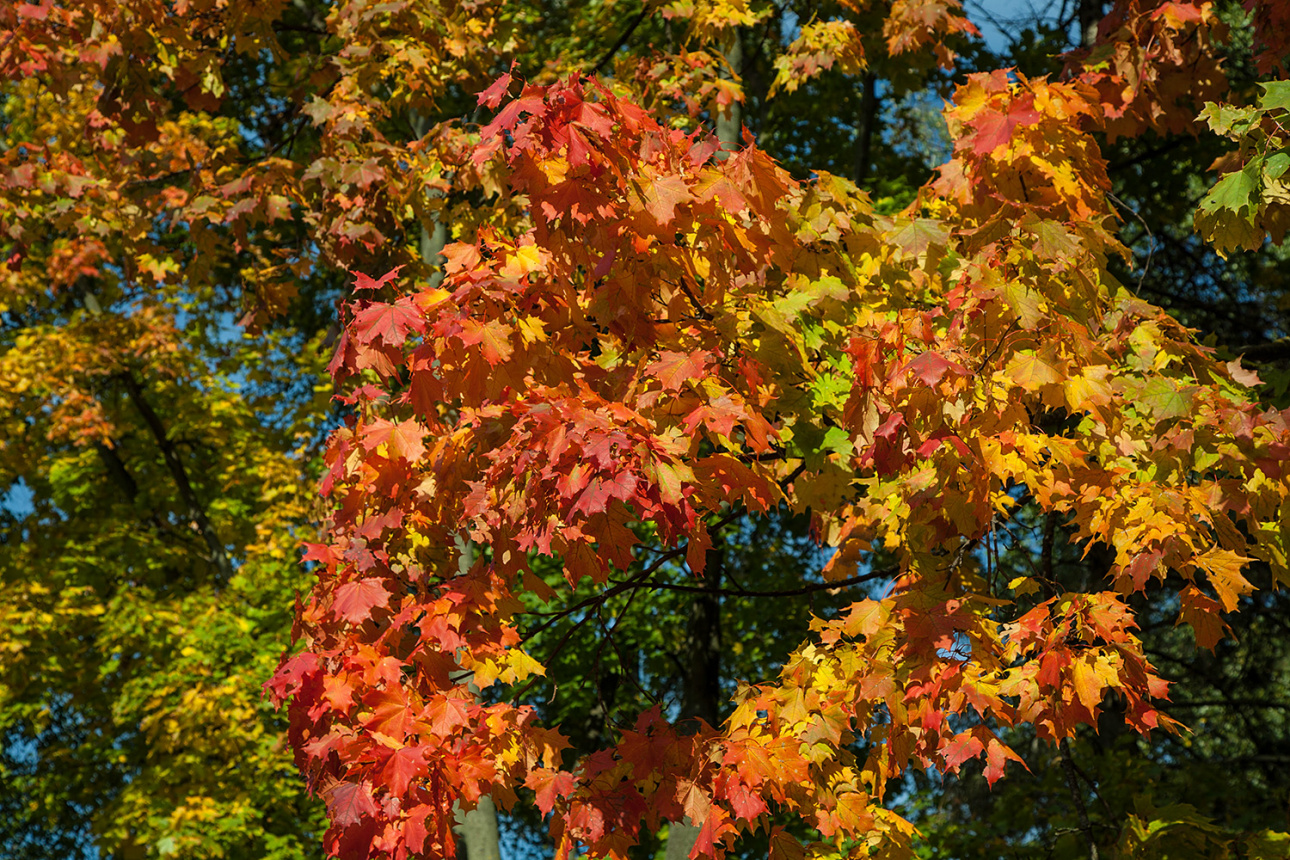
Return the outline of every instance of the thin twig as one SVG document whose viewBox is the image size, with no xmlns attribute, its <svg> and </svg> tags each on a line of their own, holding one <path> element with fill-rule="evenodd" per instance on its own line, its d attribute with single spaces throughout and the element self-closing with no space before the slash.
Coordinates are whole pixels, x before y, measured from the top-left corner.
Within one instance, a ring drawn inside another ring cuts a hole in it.
<svg viewBox="0 0 1290 860">
<path fill-rule="evenodd" d="M 899 568 L 888 568 L 859 575 L 843 580 L 810 584 L 796 589 L 774 590 L 754 590 L 739 588 L 733 589 L 705 586 L 693 586 L 661 582 L 652 580 L 642 583 L 632 583 L 638 586 L 665 590 L 739 597 L 765 597 L 769 598 L 798 596 L 822 591 L 837 590 L 877 579 L 892 578 L 899 572 Z"/>
<path fill-rule="evenodd" d="M 590 72 L 591 75 L 598 75 L 614 56 L 625 44 L 637 28 L 650 14 L 649 2 L 646 2 L 640 12 L 632 21 L 616 41 L 602 56 Z"/>
<path fill-rule="evenodd" d="M 699 318 L 705 321 L 711 321 L 713 318 L 712 314 L 704 307 L 690 287 L 682 277 L 677 285 L 685 294 L 696 311 Z"/>
<path fill-rule="evenodd" d="M 1099 860 L 1099 853 L 1083 799 L 1080 792 L 1076 770 L 1069 751 L 1069 745 L 1067 739 L 1063 738 L 1059 745 L 1062 763 L 1071 797 L 1076 808 L 1078 821 L 1087 843 L 1089 860 Z"/>
<path fill-rule="evenodd" d="M 1146 233 L 1149 240 L 1149 246 L 1147 256 L 1143 266 L 1143 270 L 1138 279 L 1138 286 L 1140 290 L 1149 271 L 1156 246 L 1156 240 L 1154 234 L 1145 220 L 1137 211 L 1130 207 L 1116 196 L 1108 191 L 1106 197 L 1134 216 L 1141 224 Z"/>
<path fill-rule="evenodd" d="M 1070 763 L 1078 775 L 1087 785 L 1101 804 L 1109 819 L 1113 820 L 1115 816 L 1108 802 L 1101 794 L 1094 780 L 1071 758 Z"/>
</svg>

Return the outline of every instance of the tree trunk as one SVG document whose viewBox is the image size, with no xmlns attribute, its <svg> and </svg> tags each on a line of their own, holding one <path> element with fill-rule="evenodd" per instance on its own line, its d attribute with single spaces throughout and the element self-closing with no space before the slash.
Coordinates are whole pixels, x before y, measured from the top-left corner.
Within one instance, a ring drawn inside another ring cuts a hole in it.
<svg viewBox="0 0 1290 860">
<path fill-rule="evenodd" d="M 495 806 L 490 796 L 482 795 L 476 808 L 465 814 L 458 812 L 454 831 L 461 840 L 458 853 L 458 860 L 500 860 L 498 819 Z"/>
<path fill-rule="evenodd" d="M 482 795 L 474 809 L 463 813 L 459 808 L 455 809 L 456 822 L 452 830 L 460 840 L 457 860 L 500 860 L 499 829 L 496 807 L 490 796 Z M 455 539 L 458 551 L 458 572 L 462 575 L 468 573 L 474 562 L 475 553 L 473 545 L 460 532 Z M 423 226 L 421 249 L 424 256 L 428 251 L 436 256 L 443 245 L 442 239 L 437 248 L 433 244 L 433 238 L 427 240 L 427 232 Z M 478 690 L 472 682 L 468 682 L 472 691 L 478 698 Z M 440 233 L 444 226 L 436 223 L 435 234 Z M 432 262 L 433 257 L 425 257 L 427 262 Z M 441 270 L 437 275 L 442 276 Z"/>
<path fill-rule="evenodd" d="M 1085 47 L 1092 45 L 1096 39 L 1099 25 L 1103 17 L 1104 7 L 1103 0 L 1079 0 L 1077 12 L 1077 21 L 1079 28 L 1080 46 Z"/>
<path fill-rule="evenodd" d="M 717 157 L 724 159 L 727 153 L 736 150 L 741 142 L 743 119 L 742 102 L 733 102 L 723 111 L 719 111 L 716 117 L 716 134 L 724 152 Z M 743 61 L 742 45 L 737 32 L 732 45 L 724 56 L 733 74 L 739 76 Z"/>
<path fill-rule="evenodd" d="M 866 72 L 861 80 L 862 95 L 856 133 L 854 179 L 856 185 L 863 185 L 870 171 L 872 158 L 872 143 L 878 121 L 879 104 L 876 92 L 876 76 L 871 72 Z"/>
<path fill-rule="evenodd" d="M 713 593 L 695 593 L 687 630 L 684 661 L 687 668 L 684 684 L 679 727 L 682 731 L 697 731 L 699 718 L 713 726 L 720 724 L 720 597 Z M 723 159 L 738 148 L 742 133 L 742 103 L 734 102 L 716 117 L 716 135 L 723 151 L 717 157 Z M 686 860 L 698 836 L 700 825 L 687 820 L 670 824 L 668 835 L 665 860 Z M 724 556 L 720 548 L 715 546 L 707 552 L 703 581 L 706 587 L 718 588 L 721 582 Z M 725 56 L 732 73 L 739 75 L 744 60 L 740 35 L 737 30 L 734 39 Z"/>
<path fill-rule="evenodd" d="M 713 727 L 721 723 L 720 692 L 721 648 L 720 599 L 716 593 L 695 593 L 687 628 L 684 659 L 686 670 L 678 729 L 684 733 L 698 732 L 700 719 Z M 687 820 L 670 824 L 665 860 L 686 860 L 697 838 L 702 823 Z M 720 546 L 708 550 L 702 584 L 713 589 L 720 588 L 723 576 L 724 555 Z"/>
<path fill-rule="evenodd" d="M 433 288 L 438 286 L 444 277 L 442 267 L 444 260 L 441 253 L 447 243 L 448 235 L 446 226 L 441 213 L 440 217 L 436 217 L 432 228 L 428 228 L 423 222 L 421 228 L 419 246 L 419 252 L 424 262 L 434 268 L 428 284 Z M 420 139 L 427 134 L 431 126 L 430 118 L 414 110 L 409 113 L 408 121 L 415 138 Z M 441 197 L 443 193 L 436 189 L 429 192 L 432 198 Z"/>
</svg>

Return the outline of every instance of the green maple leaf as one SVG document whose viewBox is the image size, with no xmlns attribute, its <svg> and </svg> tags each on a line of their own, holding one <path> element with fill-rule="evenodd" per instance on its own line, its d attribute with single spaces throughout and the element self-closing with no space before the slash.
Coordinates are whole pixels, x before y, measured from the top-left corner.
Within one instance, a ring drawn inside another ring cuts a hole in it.
<svg viewBox="0 0 1290 860">
<path fill-rule="evenodd" d="M 1153 417 L 1159 420 L 1183 417 L 1190 414 L 1194 399 L 1194 388 L 1181 386 L 1174 381 L 1160 376 L 1151 379 L 1144 385 L 1138 398 L 1139 402 L 1148 407 Z"/>
<path fill-rule="evenodd" d="M 1223 209 L 1238 213 L 1257 204 L 1255 197 L 1259 184 L 1258 176 L 1262 163 L 1262 158 L 1258 157 L 1251 160 L 1242 170 L 1229 173 L 1220 179 L 1201 202 L 1200 209 L 1206 212 L 1214 212 Z"/>
<path fill-rule="evenodd" d="M 1259 86 L 1263 88 L 1264 92 L 1259 99 L 1259 108 L 1266 112 L 1277 109 L 1290 111 L 1290 81 L 1270 81 L 1268 82 L 1260 82 Z"/>
</svg>

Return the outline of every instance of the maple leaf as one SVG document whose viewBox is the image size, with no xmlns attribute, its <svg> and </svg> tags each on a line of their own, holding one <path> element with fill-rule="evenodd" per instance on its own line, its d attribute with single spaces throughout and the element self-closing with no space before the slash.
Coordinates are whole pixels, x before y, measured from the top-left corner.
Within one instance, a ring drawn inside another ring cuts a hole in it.
<svg viewBox="0 0 1290 860">
<path fill-rule="evenodd" d="M 1159 571 L 1163 555 L 1159 552 L 1146 552 L 1136 555 L 1131 563 L 1124 568 L 1124 574 L 1130 578 L 1135 589 L 1140 589 L 1144 588 L 1149 577 Z"/>
<path fill-rule="evenodd" d="M 991 788 L 1004 774 L 1008 760 L 1019 762 L 1025 767 L 1024 761 L 1012 750 L 996 738 L 992 736 L 986 745 L 987 764 L 984 770 L 984 775 Z"/>
<path fill-rule="evenodd" d="M 357 824 L 365 818 L 376 814 L 377 807 L 372 794 L 371 786 L 365 782 L 336 781 L 328 785 L 320 792 L 326 802 L 331 819 L 336 826 L 344 828 Z"/>
<path fill-rule="evenodd" d="M 579 582 L 582 578 L 587 578 L 593 581 L 601 581 L 606 573 L 605 565 L 601 561 L 594 548 L 586 541 L 579 540 L 570 543 L 563 553 L 563 560 L 566 580 L 571 584 Z"/>
<path fill-rule="evenodd" d="M 353 184 L 362 190 L 385 177 L 385 172 L 373 157 L 360 162 L 346 164 L 339 173 L 344 182 Z"/>
<path fill-rule="evenodd" d="M 674 220 L 676 207 L 692 199 L 692 195 L 688 186 L 681 177 L 673 175 L 666 175 L 644 179 L 643 188 L 640 194 L 645 210 L 659 227 L 666 227 Z"/>
<path fill-rule="evenodd" d="M 1031 124 L 1039 119 L 1039 114 L 1031 107 L 1023 102 L 1014 102 L 1010 110 L 1006 113 L 993 110 L 984 111 L 968 124 L 976 130 L 970 139 L 972 153 L 981 156 L 989 155 L 998 148 L 1007 145 L 1011 140 L 1014 131 L 1020 124 Z"/>
<path fill-rule="evenodd" d="M 979 755 L 985 750 L 985 746 L 973 731 L 964 731 L 954 736 L 941 750 L 941 755 L 948 770 L 956 773 L 964 762 Z"/>
<path fill-rule="evenodd" d="M 477 104 L 492 109 L 496 109 L 505 97 L 513 80 L 512 72 L 507 72 L 502 75 L 487 88 L 478 93 Z M 516 68 L 513 63 L 512 71 Z"/>
<path fill-rule="evenodd" d="M 694 480 L 693 471 L 683 463 L 673 463 L 662 460 L 658 460 L 653 463 L 654 468 L 652 477 L 659 491 L 661 501 L 668 505 L 680 505 L 684 499 L 683 492 L 685 484 Z"/>
<path fill-rule="evenodd" d="M 668 350 L 661 353 L 659 359 L 647 366 L 645 372 L 659 379 L 666 391 L 678 391 L 690 380 L 700 377 L 706 372 L 709 356 L 706 352 L 698 351 L 687 353 Z"/>
<path fill-rule="evenodd" d="M 730 822 L 724 812 L 718 807 L 713 807 L 705 818 L 689 854 L 690 860 L 696 860 L 700 857 L 711 855 L 716 844 L 736 832 L 736 828 Z"/>
<path fill-rule="evenodd" d="M 1190 413 L 1194 397 L 1195 387 L 1185 386 L 1164 377 L 1156 376 L 1146 382 L 1138 396 L 1139 401 L 1150 409 L 1153 416 L 1160 420 L 1182 417 Z"/>
<path fill-rule="evenodd" d="M 1195 635 L 1197 646 L 1212 651 L 1229 629 L 1222 617 L 1222 607 L 1218 602 L 1200 592 L 1195 586 L 1188 585 L 1181 593 L 1182 605 L 1178 620 L 1191 626 Z"/>
<path fill-rule="evenodd" d="M 364 704 L 371 710 L 364 726 L 398 741 L 416 732 L 419 726 L 418 716 L 401 690 L 395 689 L 385 689 L 373 692 L 364 698 Z"/>
<path fill-rule="evenodd" d="M 529 772 L 524 784 L 535 792 L 538 808 L 544 814 L 550 813 L 554 807 L 557 799 L 570 796 L 575 786 L 573 775 L 567 772 L 541 769 Z"/>
<path fill-rule="evenodd" d="M 1230 551 L 1216 548 L 1212 548 L 1197 556 L 1193 562 L 1207 574 L 1210 583 L 1219 597 L 1225 611 L 1232 612 L 1238 607 L 1240 598 L 1254 591 L 1254 586 L 1244 577 L 1242 570 L 1253 560 Z"/>
<path fill-rule="evenodd" d="M 408 787 L 415 780 L 428 774 L 424 748 L 420 746 L 403 747 L 392 752 L 381 771 L 381 782 L 388 786 L 392 794 L 402 797 L 407 794 Z"/>
<path fill-rule="evenodd" d="M 942 223 L 929 219 L 914 219 L 901 228 L 892 238 L 905 252 L 915 255 L 925 254 L 930 247 L 944 245 L 948 237 L 948 233 Z"/>
<path fill-rule="evenodd" d="M 307 679 L 315 675 L 320 667 L 318 656 L 310 652 L 303 652 L 284 661 L 278 668 L 270 680 L 265 682 L 264 689 L 271 694 L 276 701 L 282 702 L 301 688 Z"/>
<path fill-rule="evenodd" d="M 1073 661 L 1071 665 L 1072 688 L 1076 698 L 1091 714 L 1095 714 L 1101 703 L 1106 685 L 1103 675 L 1105 670 L 1094 654 L 1090 653 Z"/>
<path fill-rule="evenodd" d="M 411 807 L 404 822 L 404 835 L 408 849 L 414 852 L 420 853 L 424 851 L 430 832 L 425 825 L 426 819 L 438 811 L 427 803 Z M 447 856 L 452 856 L 451 852 L 446 852 Z"/>
<path fill-rule="evenodd" d="M 597 476 L 592 478 L 573 506 L 573 511 L 587 514 L 604 513 L 612 499 L 629 500 L 635 492 L 638 482 L 637 476 L 629 471 L 610 477 Z"/>
<path fill-rule="evenodd" d="M 712 809 L 712 797 L 699 783 L 685 778 L 677 781 L 677 799 L 688 818 L 692 821 L 706 821 L 709 814 Z"/>
<path fill-rule="evenodd" d="M 1055 368 L 1037 354 L 1018 353 L 1009 363 L 1003 372 L 1025 391 L 1036 391 L 1047 385 L 1061 381 L 1061 376 Z"/>
<path fill-rule="evenodd" d="M 366 274 L 361 272 L 353 272 L 355 280 L 354 287 L 354 291 L 369 290 L 377 290 L 394 281 L 404 266 L 398 266 L 388 272 L 376 280 Z"/>
<path fill-rule="evenodd" d="M 686 564 L 696 576 L 702 574 L 705 569 L 708 552 L 713 546 L 711 536 L 706 526 L 700 523 L 698 528 L 689 541 L 686 548 Z"/>
<path fill-rule="evenodd" d="M 386 445 L 389 453 L 408 462 L 417 462 L 425 453 L 426 449 L 424 444 L 425 430 L 415 419 L 396 423 L 380 419 L 363 428 L 362 445 L 365 450 L 372 451 L 382 445 Z"/>
<path fill-rule="evenodd" d="M 932 386 L 938 383 L 948 371 L 953 370 L 957 373 L 967 373 L 962 366 L 948 360 L 936 352 L 928 351 L 922 353 L 909 361 L 903 368 L 904 372 L 908 373 L 928 386 Z"/>
<path fill-rule="evenodd" d="M 733 811 L 740 817 L 749 822 L 755 821 L 759 816 L 768 811 L 768 807 L 759 792 L 739 780 L 727 788 L 726 797 L 730 803 Z"/>
<path fill-rule="evenodd" d="M 804 848 L 796 837 L 780 828 L 776 827 L 772 832 L 770 840 L 770 860 L 804 860 L 806 853 Z"/>
<path fill-rule="evenodd" d="M 483 323 L 468 319 L 462 322 L 462 331 L 459 337 L 462 343 L 467 346 L 480 345 L 485 359 L 491 367 L 507 360 L 512 356 L 514 348 L 510 339 L 514 329 L 496 319 Z"/>
<path fill-rule="evenodd" d="M 381 580 L 374 578 L 368 578 L 342 584 L 336 588 L 332 608 L 341 617 L 353 624 L 359 624 L 371 617 L 371 613 L 374 608 L 383 608 L 388 605 L 390 594 Z"/>
<path fill-rule="evenodd" d="M 387 346 L 396 347 L 403 345 L 409 332 L 422 330 L 424 320 L 412 297 L 405 296 L 392 304 L 373 303 L 356 312 L 351 329 L 351 337 L 360 344 L 372 344 L 378 340 Z"/>
<path fill-rule="evenodd" d="M 324 679 L 324 689 L 323 698 L 337 710 L 346 710 L 354 704 L 353 694 L 355 689 L 350 678 L 338 676 L 330 676 Z"/>
<path fill-rule="evenodd" d="M 1262 381 L 1256 372 L 1243 367 L 1240 358 L 1227 362 L 1225 365 L 1232 379 L 1239 384 L 1252 388 L 1262 385 Z"/>
<path fill-rule="evenodd" d="M 469 703 L 462 699 L 442 696 L 436 698 L 427 705 L 426 716 L 435 735 L 441 738 L 449 737 L 457 728 L 467 724 L 469 709 Z"/>
</svg>

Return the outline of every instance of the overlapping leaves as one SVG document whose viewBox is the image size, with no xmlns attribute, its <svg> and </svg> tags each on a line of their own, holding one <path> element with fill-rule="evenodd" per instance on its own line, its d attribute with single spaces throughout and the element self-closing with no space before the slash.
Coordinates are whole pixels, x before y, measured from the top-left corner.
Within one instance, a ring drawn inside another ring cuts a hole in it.
<svg viewBox="0 0 1290 860">
<path fill-rule="evenodd" d="M 532 220 L 512 232 L 490 227 L 448 249 L 445 281 L 389 301 L 359 297 L 333 367 L 357 413 L 332 441 L 325 490 L 335 503 L 328 541 L 312 549 L 321 580 L 299 615 L 306 650 L 284 663 L 269 689 L 292 705 L 293 741 L 311 781 L 330 798 L 333 851 L 399 856 L 450 853 L 449 808 L 487 794 L 509 806 L 522 786 L 534 791 L 564 852 L 576 841 L 594 855 L 623 856 L 644 829 L 687 817 L 701 827 L 694 854 L 719 854 L 777 810 L 794 810 L 837 846 L 896 851 L 912 829 L 882 804 L 886 782 L 912 765 L 954 770 L 981 756 L 992 782 L 1014 756 L 989 727 L 1028 723 L 1055 741 L 1096 720 L 1110 694 L 1127 702 L 1126 719 L 1140 731 L 1174 725 L 1158 708 L 1168 689 L 1143 655 L 1127 600 L 1153 578 L 1181 577 L 1182 616 L 1207 646 L 1221 633 L 1220 612 L 1250 589 L 1240 570 L 1254 557 L 1286 576 L 1287 420 L 1248 401 L 1240 368 L 1220 365 L 1160 312 L 1132 298 L 1106 274 L 1105 173 L 1095 146 L 1074 121 L 1098 110 L 1084 87 L 995 77 L 972 78 L 951 114 L 958 156 L 913 212 L 885 220 L 847 182 L 826 176 L 801 185 L 753 147 L 725 154 L 707 137 L 662 127 L 638 107 L 578 78 L 505 98 L 509 78 L 480 98 L 499 108 L 473 158 L 501 174 Z M 682 735 L 655 709 L 609 747 L 569 766 L 562 737 L 505 694 L 480 701 L 468 686 L 516 685 L 543 670 L 523 649 L 518 591 L 556 597 L 529 569 L 534 554 L 559 558 L 571 586 L 585 579 L 619 591 L 642 586 L 639 524 L 701 571 L 713 518 L 785 504 L 812 513 L 819 536 L 840 549 L 822 575 L 844 580 L 879 542 L 899 558 L 894 594 L 818 623 L 815 639 L 789 655 L 778 681 L 743 689 L 728 722 Z M 1077 541 L 1112 545 L 1117 567 L 1106 591 L 1019 596 L 1056 585 L 1044 570 L 1000 596 L 963 557 L 1025 498 L 1070 527 Z M 771 853 L 793 856 L 795 842 L 774 831 Z M 857 761 L 848 744 L 863 736 L 871 752 Z"/>
</svg>

